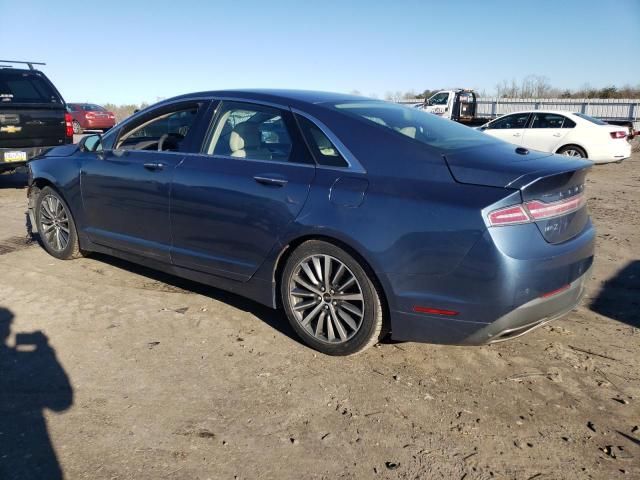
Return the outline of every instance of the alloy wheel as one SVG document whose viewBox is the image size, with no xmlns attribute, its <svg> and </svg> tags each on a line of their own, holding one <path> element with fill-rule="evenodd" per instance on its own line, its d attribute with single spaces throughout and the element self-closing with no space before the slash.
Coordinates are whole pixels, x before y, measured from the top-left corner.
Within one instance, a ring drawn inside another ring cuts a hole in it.
<svg viewBox="0 0 640 480">
<path fill-rule="evenodd" d="M 68 245 L 70 236 L 69 223 L 69 215 L 63 203 L 55 195 L 46 195 L 42 200 L 40 204 L 40 227 L 39 231 L 43 239 L 51 249 L 59 252 L 63 251 Z"/>
<path fill-rule="evenodd" d="M 295 318 L 301 327 L 317 340 L 327 343 L 344 343 L 353 337 L 361 327 L 364 318 L 365 306 L 362 288 L 354 274 L 343 262 L 329 255 L 320 254 L 307 257 L 298 264 L 294 270 L 289 282 L 289 300 Z"/>
<path fill-rule="evenodd" d="M 571 157 L 578 157 L 582 158 L 582 154 L 578 150 L 572 149 L 567 149 L 562 152 L 563 155 Z"/>
</svg>

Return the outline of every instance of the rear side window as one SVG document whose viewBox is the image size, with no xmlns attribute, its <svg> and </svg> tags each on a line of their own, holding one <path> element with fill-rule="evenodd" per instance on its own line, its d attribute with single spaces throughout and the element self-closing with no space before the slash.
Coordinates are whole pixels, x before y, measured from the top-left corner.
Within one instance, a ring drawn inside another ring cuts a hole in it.
<svg viewBox="0 0 640 480">
<path fill-rule="evenodd" d="M 254 160 L 272 160 L 288 162 L 293 146 L 280 110 L 266 106 L 232 103 L 225 103 L 220 111 L 215 129 L 207 150 L 208 154 L 233 157 Z"/>
<path fill-rule="evenodd" d="M 348 164 L 335 146 L 319 127 L 303 116 L 296 115 L 299 124 L 304 137 L 317 163 L 320 165 L 335 167 L 348 167 Z"/>
<path fill-rule="evenodd" d="M 20 72 L 8 71 L 0 69 L 0 104 L 11 103 L 52 103 L 61 104 L 62 100 L 47 80 L 44 79 L 39 73 L 33 72 Z"/>
<path fill-rule="evenodd" d="M 295 124 L 295 120 L 290 112 L 269 106 L 250 103 L 230 101 L 223 101 L 217 111 L 215 124 L 208 135 L 204 148 L 204 152 L 209 155 L 235 158 L 239 159 L 310 164 L 313 163 Z"/>
<path fill-rule="evenodd" d="M 530 128 L 538 129 L 547 128 L 563 128 L 563 123 L 567 120 L 564 116 L 556 114 L 548 113 L 536 113 Z"/>
<path fill-rule="evenodd" d="M 573 128 L 577 125 L 570 119 L 565 117 L 564 124 L 563 122 L 562 128 Z"/>
</svg>

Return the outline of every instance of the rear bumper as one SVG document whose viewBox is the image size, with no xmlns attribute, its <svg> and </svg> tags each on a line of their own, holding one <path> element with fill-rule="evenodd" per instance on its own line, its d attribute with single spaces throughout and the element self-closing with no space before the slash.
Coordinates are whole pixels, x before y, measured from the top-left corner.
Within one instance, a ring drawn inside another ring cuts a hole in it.
<svg viewBox="0 0 640 480">
<path fill-rule="evenodd" d="M 480 345 L 499 342 L 515 338 L 525 334 L 549 322 L 557 319 L 567 314 L 578 305 L 584 294 L 586 281 L 589 276 L 589 270 L 561 292 L 548 298 L 536 298 L 516 308 L 489 324 L 479 322 L 460 320 L 427 318 L 423 315 L 403 312 L 395 312 L 395 324 L 401 327 L 392 331 L 392 338 L 397 340 L 420 341 L 434 343 L 460 345 Z"/>
<path fill-rule="evenodd" d="M 593 262 L 595 231 L 589 222 L 582 232 L 567 242 L 553 245 L 544 241 L 535 225 L 528 224 L 500 229 L 490 229 L 450 274 L 438 276 L 416 275 L 385 275 L 386 291 L 392 290 L 392 295 L 387 295 L 391 312 L 391 337 L 396 340 L 465 345 L 490 343 L 518 336 L 565 314 L 577 305 L 582 296 L 584 285 Z M 450 315 L 414 313 L 415 306 L 428 307 L 449 311 Z"/>
<path fill-rule="evenodd" d="M 589 159 L 597 164 L 617 162 L 630 158 L 632 151 L 631 144 L 625 139 L 620 139 L 615 141 L 621 143 L 618 145 L 605 151 L 596 151 L 591 154 Z"/>
<path fill-rule="evenodd" d="M 549 322 L 564 316 L 577 306 L 584 295 L 586 281 L 590 272 L 588 270 L 584 275 L 573 282 L 563 291 L 548 298 L 539 297 L 517 308 L 490 324 L 475 332 L 460 343 L 474 345 L 500 342 L 521 336 Z"/>
<path fill-rule="evenodd" d="M 38 147 L 27 147 L 5 148 L 0 148 L 0 172 L 14 169 L 20 166 L 24 166 L 26 162 L 37 156 L 38 156 L 43 154 L 55 146 L 42 146 Z M 5 161 L 5 152 L 15 152 L 17 151 L 26 153 L 26 161 Z"/>
</svg>

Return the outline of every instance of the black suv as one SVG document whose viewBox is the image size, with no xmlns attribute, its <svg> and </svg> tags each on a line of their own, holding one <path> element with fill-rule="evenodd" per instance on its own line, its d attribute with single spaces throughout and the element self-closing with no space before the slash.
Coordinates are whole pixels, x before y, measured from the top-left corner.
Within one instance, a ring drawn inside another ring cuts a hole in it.
<svg viewBox="0 0 640 480">
<path fill-rule="evenodd" d="M 11 171 L 25 164 L 27 160 L 43 153 L 52 147 L 73 142 L 72 120 L 66 109 L 66 104 L 58 91 L 46 76 L 40 71 L 35 69 L 33 65 L 45 65 L 41 63 L 0 60 L 0 173 Z M 7 64 L 25 64 L 29 68 L 15 68 Z"/>
</svg>

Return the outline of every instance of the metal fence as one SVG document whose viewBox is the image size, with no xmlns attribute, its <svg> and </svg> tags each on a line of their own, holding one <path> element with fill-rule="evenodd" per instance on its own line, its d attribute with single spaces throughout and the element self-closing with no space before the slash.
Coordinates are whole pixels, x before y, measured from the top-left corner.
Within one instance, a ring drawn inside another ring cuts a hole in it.
<svg viewBox="0 0 640 480">
<path fill-rule="evenodd" d="M 581 113 L 606 120 L 629 120 L 638 121 L 640 116 L 640 99 L 566 99 L 562 98 L 550 99 L 520 98 L 485 98 L 477 99 L 477 117 L 494 117 L 513 112 L 539 109 L 568 111 Z"/>
<path fill-rule="evenodd" d="M 576 99 L 556 98 L 552 99 L 530 98 L 510 98 L 488 97 L 478 97 L 477 102 L 476 116 L 482 118 L 491 118 L 518 111 L 539 109 L 577 112 L 606 120 L 632 120 L 638 129 L 640 122 L 640 99 Z M 411 104 L 422 103 L 422 100 L 404 100 L 400 103 Z"/>
</svg>

